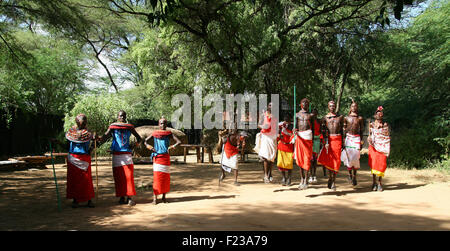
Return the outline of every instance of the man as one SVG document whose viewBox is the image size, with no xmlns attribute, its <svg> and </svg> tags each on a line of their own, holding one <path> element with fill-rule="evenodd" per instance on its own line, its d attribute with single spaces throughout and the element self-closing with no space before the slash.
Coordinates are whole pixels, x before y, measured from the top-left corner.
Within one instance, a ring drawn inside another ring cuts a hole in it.
<svg viewBox="0 0 450 251">
<path fill-rule="evenodd" d="M 387 158 L 390 152 L 390 130 L 389 125 L 385 122 L 383 122 L 383 118 L 384 114 L 382 106 L 379 106 L 376 111 L 374 116 L 375 120 L 374 122 L 370 123 L 369 132 L 369 136 L 368 140 L 369 144 L 369 165 L 373 178 L 372 191 L 383 191 L 383 189 L 381 181 L 387 167 Z M 376 181 L 376 176 L 379 176 L 378 183 Z"/>
<path fill-rule="evenodd" d="M 91 141 L 94 137 L 87 129 L 87 117 L 83 114 L 78 114 L 75 120 L 76 124 L 66 132 L 65 136 L 69 143 L 69 152 L 67 162 L 67 174 L 66 199 L 73 199 L 72 206 L 73 208 L 77 208 L 80 202 L 88 201 L 87 207 L 95 207 L 91 200 L 95 195 L 92 181 L 91 168 L 91 158 L 90 153 L 93 147 Z"/>
<path fill-rule="evenodd" d="M 313 109 L 312 113 L 314 122 L 314 127 L 313 125 L 314 130 L 313 135 L 313 156 L 311 162 L 310 176 L 308 182 L 309 183 L 317 183 L 316 171 L 317 167 L 317 160 L 321 145 L 321 137 L 320 124 L 317 117 L 318 113 L 317 109 Z M 324 169 L 324 174 L 325 172 L 325 167 L 323 167 Z"/>
<path fill-rule="evenodd" d="M 349 173 L 348 180 L 353 186 L 357 186 L 357 180 L 356 178 L 357 172 L 360 168 L 360 150 L 363 143 L 363 138 L 364 122 L 363 117 L 358 115 L 358 105 L 353 99 L 350 107 L 350 111 L 348 115 L 344 117 L 343 131 L 345 140 L 344 144 L 344 148 L 341 154 L 341 159 L 345 166 L 346 166 Z"/>
<path fill-rule="evenodd" d="M 276 141 L 277 133 L 277 129 L 278 123 L 276 118 L 272 116 L 271 110 L 272 108 L 272 103 L 269 103 L 266 111 L 261 115 L 260 120 L 258 126 L 261 130 L 256 136 L 255 148 L 254 149 L 262 159 L 264 163 L 264 182 L 269 183 L 273 181 L 272 174 L 272 166 L 274 161 L 276 157 L 277 149 Z"/>
<path fill-rule="evenodd" d="M 225 179 L 226 175 L 225 171 L 229 173 L 233 170 L 234 172 L 234 185 L 239 187 L 238 178 L 238 161 L 239 149 L 240 147 L 245 148 L 245 138 L 248 135 L 243 131 L 240 135 L 237 130 L 238 129 L 233 129 L 228 131 L 230 132 L 223 138 L 222 142 L 223 148 L 221 156 L 221 174 L 219 178 L 219 183 Z"/>
<path fill-rule="evenodd" d="M 120 197 L 119 204 L 127 204 L 133 207 L 136 203 L 132 200 L 132 196 L 136 195 L 136 192 L 134 182 L 134 166 L 132 158 L 132 150 L 129 143 L 129 139 L 132 133 L 136 138 L 136 146 L 138 146 L 142 139 L 132 124 L 127 123 L 126 112 L 122 110 L 118 113 L 117 121 L 109 126 L 103 137 L 100 138 L 100 144 L 104 143 L 107 140 L 112 137 L 111 151 L 113 155 L 113 173 L 115 184 L 116 197 Z"/>
<path fill-rule="evenodd" d="M 144 144 L 152 153 L 150 157 L 153 163 L 153 193 L 154 195 L 153 200 L 153 204 L 157 205 L 157 198 L 159 194 L 162 194 L 162 202 L 167 203 L 166 197 L 166 193 L 170 192 L 170 164 L 171 166 L 169 150 L 174 149 L 182 142 L 169 130 L 167 130 L 167 120 L 163 117 L 158 121 L 159 126 L 159 130 L 154 131 L 150 136 L 145 139 Z M 150 138 L 154 138 L 154 148 L 149 144 Z M 170 138 L 172 138 L 176 144 L 170 145 Z"/>
<path fill-rule="evenodd" d="M 294 135 L 293 139 L 295 140 L 294 149 L 294 159 L 296 160 L 296 164 L 300 167 L 301 177 L 301 181 L 298 188 L 299 190 L 303 190 L 307 188 L 308 172 L 311 166 L 311 162 L 313 154 L 313 132 L 314 118 L 313 114 L 308 112 L 310 102 L 307 98 L 303 98 L 300 103 L 301 109 L 296 115 L 297 124 L 297 128 L 294 128 Z"/>
<path fill-rule="evenodd" d="M 321 121 L 322 133 L 324 137 L 325 141 L 325 147 L 321 151 L 318 159 L 318 163 L 326 167 L 329 171 L 328 188 L 335 191 L 336 187 L 335 183 L 337 172 L 338 174 L 341 162 L 340 158 L 342 147 L 343 116 L 339 115 L 335 112 L 336 106 L 335 101 L 329 101 L 328 106 L 329 112 Z"/>
<path fill-rule="evenodd" d="M 279 133 L 277 150 L 278 148 L 277 162 L 277 166 L 283 177 L 282 180 L 282 186 L 291 186 L 291 178 L 293 166 L 293 159 L 294 145 L 289 142 L 293 134 L 291 126 L 291 120 L 289 116 L 285 116 L 284 121 L 279 124 L 280 133 Z M 287 177 L 285 176 L 287 172 Z"/>
</svg>

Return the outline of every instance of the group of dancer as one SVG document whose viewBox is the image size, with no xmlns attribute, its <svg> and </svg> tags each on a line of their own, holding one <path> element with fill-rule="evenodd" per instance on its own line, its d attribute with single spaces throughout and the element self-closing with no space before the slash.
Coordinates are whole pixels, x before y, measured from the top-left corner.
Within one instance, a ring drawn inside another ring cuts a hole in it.
<svg viewBox="0 0 450 251">
<path fill-rule="evenodd" d="M 284 116 L 284 121 L 278 122 L 271 112 L 272 106 L 271 102 L 260 117 L 258 128 L 262 130 L 256 135 L 255 146 L 254 150 L 263 162 L 264 176 L 264 183 L 273 183 L 272 167 L 275 162 L 282 175 L 282 186 L 292 186 L 292 173 L 294 161 L 300 169 L 301 180 L 298 188 L 302 190 L 307 189 L 309 184 L 317 183 L 316 169 L 319 164 L 323 166 L 325 176 L 328 169 L 328 177 L 327 188 L 336 191 L 336 176 L 339 171 L 342 161 L 348 170 L 348 180 L 353 186 L 357 185 L 357 172 L 360 168 L 360 151 L 363 144 L 364 120 L 358 113 L 358 105 L 353 99 L 347 116 L 336 114 L 336 105 L 334 101 L 328 102 L 328 113 L 320 120 L 316 109 L 309 111 L 310 101 L 305 98 L 300 101 L 301 110 L 295 114 L 295 121 L 293 126 L 289 116 Z M 382 181 L 387 165 L 387 160 L 390 150 L 390 142 L 389 127 L 387 123 L 383 121 L 383 107 L 379 106 L 374 115 L 375 121 L 370 123 L 368 140 L 369 146 L 369 164 L 373 179 L 372 191 L 383 191 Z M 234 169 L 234 184 L 239 186 L 238 177 L 238 162 L 237 157 L 240 145 L 245 145 L 245 139 L 247 135 L 240 134 L 235 130 L 227 130 L 228 134 L 222 135 L 223 149 L 221 160 L 222 167 L 219 182 L 225 178 L 225 171 L 230 172 Z"/>
<path fill-rule="evenodd" d="M 115 195 L 120 198 L 118 203 L 133 206 L 137 204 L 132 198 L 136 193 L 134 181 L 134 166 L 132 158 L 132 148 L 130 144 L 130 136 L 134 135 L 136 139 L 136 146 L 140 145 L 143 139 L 136 131 L 132 124 L 127 123 L 126 112 L 120 111 L 117 118 L 117 122 L 111 124 L 103 136 L 98 136 L 88 131 L 87 126 L 87 116 L 84 114 L 80 114 L 75 118 L 76 125 L 69 129 L 65 135 L 69 143 L 69 149 L 67 161 L 67 175 L 66 198 L 73 200 L 72 205 L 73 209 L 79 206 L 79 203 L 86 202 L 88 207 L 96 207 L 92 201 L 95 196 L 91 172 L 91 153 L 94 148 L 99 146 L 111 138 L 112 167 L 115 186 Z M 163 118 L 158 121 L 159 126 L 159 130 L 155 130 L 151 135 L 144 139 L 144 143 L 147 149 L 151 150 L 151 160 L 153 160 L 153 171 L 154 175 L 153 188 L 153 203 L 157 204 L 158 195 L 162 194 L 162 202 L 167 202 L 165 195 L 170 191 L 170 159 L 169 150 L 174 148 L 182 142 L 167 128 L 167 120 Z M 171 137 L 176 144 L 169 145 Z M 152 137 L 154 141 L 153 146 L 150 143 Z"/>
<path fill-rule="evenodd" d="M 302 190 L 307 188 L 309 183 L 317 183 L 316 170 L 318 164 L 328 170 L 328 188 L 336 191 L 336 177 L 342 161 L 347 168 L 349 182 L 357 186 L 356 174 L 360 166 L 360 152 L 363 141 L 364 120 L 358 113 L 358 105 L 353 100 L 348 116 L 337 115 L 334 101 L 328 102 L 328 114 L 321 119 L 317 118 L 317 110 L 308 111 L 310 101 L 305 98 L 300 101 L 301 110 L 295 114 L 294 128 L 288 116 L 280 123 L 272 116 L 270 103 L 261 117 L 258 126 L 261 130 L 256 136 L 255 149 L 264 164 L 264 183 L 273 183 L 272 166 L 276 158 L 278 168 L 282 175 L 282 186 L 292 186 L 292 173 L 294 161 L 300 168 L 301 180 L 298 188 Z M 153 164 L 153 203 L 157 205 L 158 195 L 162 195 L 162 201 L 167 204 L 166 195 L 170 190 L 170 159 L 169 150 L 176 148 L 181 142 L 167 127 L 167 120 L 163 118 L 158 121 L 159 129 L 144 139 L 137 133 L 133 125 L 127 122 L 126 112 L 121 110 L 118 114 L 116 122 L 110 125 L 104 135 L 100 136 L 91 133 L 87 128 L 87 116 L 83 113 L 75 117 L 76 125 L 69 129 L 65 135 L 70 144 L 67 160 L 67 175 L 66 198 L 73 200 L 72 207 L 76 208 L 80 203 L 87 202 L 87 207 L 96 207 L 92 201 L 95 196 L 91 171 L 91 153 L 94 148 L 99 146 L 111 138 L 112 165 L 115 188 L 115 196 L 119 198 L 118 204 L 137 205 L 133 198 L 136 194 L 134 179 L 134 167 L 130 142 L 130 136 L 134 134 L 136 147 L 142 143 L 151 151 L 151 160 Z M 383 120 L 384 110 L 380 105 L 374 115 L 375 121 L 370 124 L 368 141 L 369 145 L 369 164 L 373 178 L 372 191 L 383 191 L 381 180 L 386 169 L 390 146 L 389 126 Z M 239 133 L 237 129 L 223 130 L 220 135 L 222 144 L 221 169 L 219 182 L 223 181 L 227 172 L 234 171 L 234 184 L 238 186 L 238 152 L 245 147 L 247 135 L 245 131 Z M 176 143 L 170 146 L 170 138 Z M 153 138 L 153 147 L 150 143 Z"/>
</svg>

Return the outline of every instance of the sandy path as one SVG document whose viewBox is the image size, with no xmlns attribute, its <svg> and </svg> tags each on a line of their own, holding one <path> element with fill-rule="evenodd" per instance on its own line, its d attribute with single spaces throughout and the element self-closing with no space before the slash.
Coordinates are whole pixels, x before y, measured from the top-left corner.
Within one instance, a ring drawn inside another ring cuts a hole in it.
<svg viewBox="0 0 450 251">
<path fill-rule="evenodd" d="M 358 186 L 354 188 L 346 182 L 346 171 L 342 168 L 337 181 L 337 191 L 333 192 L 326 188 L 326 179 L 323 175 L 321 166 L 317 171 L 319 183 L 303 191 L 296 190 L 299 180 L 298 166 L 293 176 L 294 186 L 284 187 L 279 184 L 281 177 L 278 170 L 274 169 L 274 184 L 266 184 L 262 183 L 262 165 L 251 155 L 249 162 L 240 164 L 240 187 L 233 186 L 231 175 L 227 177 L 219 188 L 217 179 L 219 174 L 218 164 L 193 164 L 195 156 L 188 156 L 188 164 L 172 163 L 172 190 L 168 195 L 169 204 L 151 205 L 152 195 L 151 185 L 152 179 L 152 166 L 148 164 L 135 164 L 135 181 L 138 195 L 134 198 L 138 204 L 134 207 L 117 204 L 118 199 L 114 197 L 114 186 L 110 161 L 99 162 L 100 194 L 95 208 L 84 208 L 72 209 L 70 200 L 65 199 L 65 190 L 66 168 L 61 164 L 56 165 L 56 170 L 62 204 L 62 211 L 58 213 L 52 166 L 42 170 L 30 170 L 10 172 L 0 172 L 0 230 L 259 230 L 263 231 L 270 230 L 450 230 L 450 176 L 431 170 L 403 170 L 387 169 L 384 192 L 370 192 L 371 179 L 366 160 L 358 175 L 359 179 Z M 182 156 L 172 158 L 181 160 Z M 93 177 L 96 169 L 93 165 Z"/>
</svg>

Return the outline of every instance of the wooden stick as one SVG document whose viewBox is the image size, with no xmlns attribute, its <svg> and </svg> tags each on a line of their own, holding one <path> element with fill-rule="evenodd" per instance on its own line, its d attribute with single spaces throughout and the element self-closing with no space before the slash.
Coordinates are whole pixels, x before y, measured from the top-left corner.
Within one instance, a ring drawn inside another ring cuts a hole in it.
<svg viewBox="0 0 450 251">
<path fill-rule="evenodd" d="M 98 200 L 98 193 L 99 189 L 98 180 L 98 171 L 97 154 L 97 150 L 96 141 L 94 138 L 94 152 L 95 158 L 96 174 L 96 203 Z"/>
</svg>

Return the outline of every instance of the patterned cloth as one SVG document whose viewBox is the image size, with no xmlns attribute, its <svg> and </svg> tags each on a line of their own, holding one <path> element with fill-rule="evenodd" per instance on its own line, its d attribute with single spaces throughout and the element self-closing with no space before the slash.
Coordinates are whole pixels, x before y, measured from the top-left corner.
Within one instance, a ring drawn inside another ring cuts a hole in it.
<svg viewBox="0 0 450 251">
<path fill-rule="evenodd" d="M 89 142 L 92 138 L 92 133 L 91 133 L 86 129 L 78 129 L 77 126 L 74 126 L 68 130 L 65 135 L 66 139 L 70 141 L 70 142 L 79 143 L 84 143 Z"/>
<path fill-rule="evenodd" d="M 390 153 L 390 136 L 382 135 L 386 133 L 387 128 L 371 128 L 371 137 L 373 145 L 369 145 L 369 166 L 371 169 L 371 173 L 383 177 L 387 166 L 387 158 Z"/>
<path fill-rule="evenodd" d="M 347 134 L 346 137 L 344 144 L 345 147 L 341 154 L 341 159 L 345 166 L 349 169 L 360 169 L 360 150 L 361 144 L 360 135 L 355 135 Z"/>
</svg>

